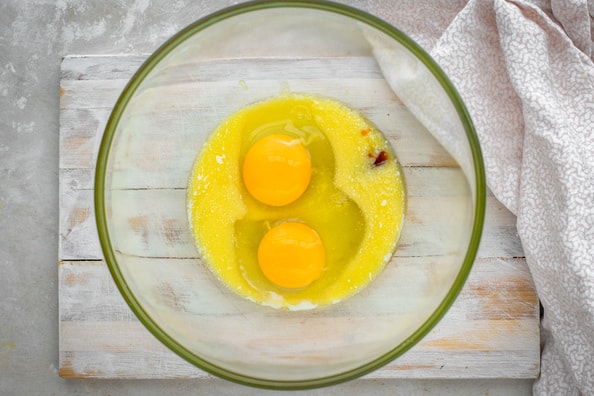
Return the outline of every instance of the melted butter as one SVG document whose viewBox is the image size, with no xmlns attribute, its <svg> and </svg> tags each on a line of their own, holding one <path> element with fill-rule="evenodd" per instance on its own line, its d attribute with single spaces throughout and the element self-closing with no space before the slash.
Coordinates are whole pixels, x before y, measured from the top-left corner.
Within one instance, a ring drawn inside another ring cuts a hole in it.
<svg viewBox="0 0 594 396">
<path fill-rule="evenodd" d="M 304 95 L 282 95 L 276 98 L 247 107 L 232 115 L 217 128 L 199 155 L 190 179 L 188 190 L 188 210 L 196 243 L 206 263 L 219 279 L 238 294 L 263 305 L 292 309 L 308 309 L 340 301 L 365 287 L 377 276 L 395 249 L 403 220 L 405 204 L 405 191 L 398 163 L 383 135 L 358 114 L 335 101 Z M 312 180 L 306 192 L 295 202 L 281 207 L 267 206 L 252 198 L 243 185 L 241 175 L 242 158 L 253 143 L 264 136 L 280 133 L 299 138 L 308 150 L 312 164 Z M 304 222 L 318 232 L 326 249 L 326 262 L 322 276 L 306 288 L 298 290 L 283 289 L 269 282 L 260 271 L 257 261 L 258 244 L 266 231 L 276 224 L 290 219 Z M 375 167 L 373 158 L 382 152 L 388 153 L 388 160 Z"/>
</svg>

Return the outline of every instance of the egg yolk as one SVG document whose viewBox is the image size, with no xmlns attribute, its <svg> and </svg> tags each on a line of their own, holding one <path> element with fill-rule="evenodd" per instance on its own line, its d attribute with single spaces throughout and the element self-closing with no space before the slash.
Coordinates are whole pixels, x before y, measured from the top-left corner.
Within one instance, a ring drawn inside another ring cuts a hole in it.
<svg viewBox="0 0 594 396">
<path fill-rule="evenodd" d="M 287 288 L 301 288 L 309 285 L 321 275 L 325 260 L 325 254 L 324 247 L 320 238 L 316 231 L 304 224 L 295 222 L 285 222 L 269 230 L 261 240 L 258 250 L 258 261 L 261 269 L 267 279 L 279 286 Z"/>
<path fill-rule="evenodd" d="M 311 178 L 311 160 L 308 152 L 299 139 L 280 134 L 273 134 L 259 140 L 251 146 L 245 157 L 243 165 L 243 181 L 249 193 L 260 202 L 273 206 L 283 206 L 295 201 L 304 193 L 308 186 Z"/>
</svg>

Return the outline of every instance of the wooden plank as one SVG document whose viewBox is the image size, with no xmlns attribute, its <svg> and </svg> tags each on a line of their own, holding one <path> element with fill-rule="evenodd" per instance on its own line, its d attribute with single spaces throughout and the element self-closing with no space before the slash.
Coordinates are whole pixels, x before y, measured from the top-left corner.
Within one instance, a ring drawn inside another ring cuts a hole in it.
<svg viewBox="0 0 594 396">
<path fill-rule="evenodd" d="M 531 378 L 538 374 L 539 339 L 534 336 L 534 327 L 537 323 L 537 306 L 531 278 L 524 259 L 512 259 L 506 260 L 488 258 L 477 261 L 464 289 L 445 317 L 421 342 L 400 358 L 368 376 L 372 378 L 430 377 L 447 378 L 454 376 L 469 378 L 503 377 L 510 378 Z M 164 374 L 169 377 L 204 377 L 203 373 L 171 353 L 140 324 L 129 311 L 102 261 L 85 262 L 73 261 L 60 263 L 59 288 L 71 291 L 60 304 L 60 366 L 67 368 L 69 376 L 104 378 L 136 376 L 143 378 L 160 377 L 163 373 L 153 366 L 138 370 L 138 366 L 124 368 L 135 372 L 111 373 L 109 368 L 95 363 L 112 356 L 126 356 L 139 352 L 159 357 L 161 366 L 175 367 L 175 371 L 169 370 Z M 308 323 L 310 327 L 325 326 L 324 321 L 332 322 L 341 321 L 340 317 L 313 319 L 321 323 Z M 419 265 L 413 261 L 401 265 Z M 349 324 L 356 318 L 348 317 Z M 500 300 L 498 304 L 493 304 L 494 299 Z M 210 316 L 210 322 L 218 319 Z M 99 294 L 102 299 L 92 298 Z M 226 315 L 222 320 L 230 321 Z M 302 321 L 297 315 L 295 320 Z"/>
<path fill-rule="evenodd" d="M 456 302 L 449 310 L 448 315 L 458 320 L 474 321 L 489 320 L 498 321 L 519 318 L 533 318 L 536 308 L 536 301 L 530 274 L 525 265 L 525 259 L 521 258 L 513 259 L 479 258 L 466 285 Z M 65 289 L 61 299 L 60 321 L 69 322 L 77 322 L 87 319 L 92 322 L 107 321 L 135 321 L 135 317 L 128 309 L 109 273 L 105 263 L 101 260 L 95 261 L 60 261 L 59 285 Z M 384 275 L 389 279 L 397 270 L 397 266 L 424 267 L 421 271 L 425 272 L 428 279 L 435 270 L 431 263 L 421 258 L 398 258 L 386 268 Z M 192 260 L 178 259 L 148 259 L 138 264 L 149 271 L 167 262 L 169 267 L 179 269 L 171 271 L 183 271 L 186 266 L 193 266 Z M 197 290 L 220 286 L 208 278 L 185 279 L 189 288 Z M 383 293 L 398 296 L 398 289 L 408 286 L 395 283 Z M 159 284 L 174 283 L 175 279 L 173 274 L 164 274 Z M 380 299 L 389 297 L 383 294 L 376 297 Z M 92 298 L 99 293 L 103 298 Z M 501 350 L 507 347 L 503 344 L 499 344 Z M 365 311 L 360 315 L 368 315 Z M 451 334 L 459 333 L 460 329 Z"/>
<path fill-rule="evenodd" d="M 103 109 L 88 109 L 64 110 L 60 111 L 60 122 L 62 127 L 60 131 L 59 146 L 60 151 L 59 166 L 60 169 L 94 169 L 102 136 L 109 116 L 112 108 L 105 108 Z M 63 97 L 68 94 L 64 93 Z"/>
<path fill-rule="evenodd" d="M 312 58 L 280 57 L 271 62 L 263 62 L 258 58 L 239 59 L 235 58 L 220 59 L 212 60 L 207 58 L 197 63 L 194 58 L 191 62 L 179 62 L 172 69 L 173 83 L 190 80 L 195 81 L 207 81 L 238 80 L 246 76 L 256 80 L 284 79 L 288 74 L 295 78 L 306 79 L 317 78 L 350 79 L 355 78 L 378 79 L 382 78 L 381 72 L 373 58 L 360 56 L 362 57 L 328 57 Z M 129 79 L 144 62 L 148 56 L 126 55 L 119 56 L 68 56 L 63 59 L 61 70 L 61 80 L 108 80 Z M 119 61 L 115 65 L 114 58 Z"/>
<path fill-rule="evenodd" d="M 454 166 L 455 164 L 443 149 L 406 109 L 381 78 L 380 70 L 371 58 L 303 59 L 307 67 L 288 73 L 291 60 L 282 59 L 266 62 L 247 61 L 246 67 L 238 68 L 235 60 L 223 60 L 215 69 L 206 61 L 204 67 L 189 70 L 182 64 L 180 74 L 186 79 L 182 82 L 173 79 L 139 93 L 138 101 L 148 101 L 140 109 L 143 120 L 142 132 L 139 136 L 144 147 L 155 147 L 153 155 L 142 154 L 139 158 L 132 155 L 131 160 L 141 164 L 148 158 L 160 158 L 158 147 L 164 130 L 178 130 L 170 138 L 183 140 L 188 152 L 193 154 L 203 142 L 195 139 L 193 129 L 200 128 L 209 131 L 215 128 L 231 109 L 239 108 L 268 96 L 274 96 L 285 89 L 327 96 L 343 96 L 347 92 L 352 99 L 350 103 L 380 128 L 393 143 L 403 166 Z M 66 168 L 93 167 L 102 133 L 92 134 L 93 130 L 102 132 L 110 110 L 127 82 L 125 70 L 130 77 L 133 71 L 131 65 L 138 65 L 139 59 L 132 57 L 122 57 L 118 65 L 109 65 L 100 57 L 67 58 L 63 62 L 61 89 L 61 122 L 70 127 L 61 131 L 62 150 L 60 167 Z M 151 111 L 152 98 L 159 97 L 159 103 L 170 103 L 169 98 L 187 97 L 191 112 L 179 107 L 172 109 L 163 106 L 157 111 Z M 187 182 L 185 172 L 178 172 L 179 166 L 168 168 L 165 164 L 162 168 L 176 184 Z M 229 78 L 240 69 L 243 77 L 250 76 L 247 80 Z M 269 80 L 275 75 L 282 77 L 283 84 Z M 250 89 L 249 85 L 257 86 L 258 90 Z M 215 75 L 204 76 L 206 71 Z M 197 72 L 201 77 L 192 77 Z M 272 68 L 276 72 L 269 75 Z"/>
<path fill-rule="evenodd" d="M 161 257 L 191 257 L 195 255 L 194 243 L 189 234 L 185 209 L 185 190 L 123 190 L 116 193 L 121 200 L 129 204 L 120 206 L 122 218 L 115 217 L 120 231 L 129 234 L 122 251 L 128 254 Z M 71 189 L 62 193 L 60 204 L 59 241 L 60 259 L 66 260 L 89 259 L 99 259 L 103 257 L 96 235 L 92 189 L 80 190 Z M 442 234 L 449 232 L 449 219 L 455 215 L 453 208 L 445 197 L 438 202 L 433 199 L 411 196 L 408 200 L 407 216 L 412 220 L 402 234 L 397 255 L 404 256 L 435 255 L 449 248 L 443 241 Z M 522 257 L 524 253 L 518 237 L 514 216 L 493 196 L 489 196 L 482 239 L 479 251 L 480 257 Z M 162 233 L 166 233 L 176 240 L 173 246 L 163 246 L 159 243 Z M 66 180 L 74 172 L 64 172 L 61 177 Z M 430 220 L 431 228 L 424 227 Z M 463 212 L 465 208 L 458 208 L 459 213 Z M 457 202 L 456 198 L 452 198 L 450 202 Z M 168 196 L 173 197 L 172 200 L 164 198 Z"/>
<path fill-rule="evenodd" d="M 144 56 L 66 57 L 62 65 L 60 112 L 59 321 L 60 345 L 60 375 L 67 378 L 212 378 L 166 349 L 142 326 L 121 297 L 104 263 L 96 234 L 93 204 L 94 167 L 101 137 L 111 109 L 129 78 L 144 60 Z M 392 142 L 409 178 L 409 215 L 414 220 L 402 238 L 399 254 L 376 281 L 392 282 L 391 271 L 406 268 L 425 271 L 427 280 L 442 268 L 427 254 L 439 248 L 439 234 L 450 231 L 442 227 L 449 215 L 432 197 L 456 201 L 456 190 L 433 181 L 445 178 L 454 186 L 463 182 L 459 169 L 447 154 L 383 84 L 377 69 L 369 58 L 302 59 L 303 71 L 280 84 L 269 80 L 269 75 L 286 73 L 290 58 L 248 63 L 239 75 L 236 59 L 223 60 L 219 71 L 207 63 L 195 69 L 180 65 L 177 75 L 183 75 L 184 87 L 177 77 L 161 83 L 157 96 L 184 95 L 194 98 L 190 118 L 175 117 L 175 112 L 160 111 L 150 120 L 151 128 L 140 137 L 156 147 L 162 128 L 187 128 L 200 122 L 203 128 L 211 128 L 225 116 L 221 100 L 218 111 L 205 112 L 195 91 L 223 93 L 226 100 L 235 100 L 240 94 L 245 101 L 261 99 L 249 89 L 256 84 L 267 89 L 271 96 L 287 88 L 325 95 L 351 93 L 356 106 L 384 132 Z M 516 230 L 515 217 L 489 194 L 483 237 L 477 261 L 462 292 L 443 320 L 415 347 L 398 359 L 367 377 L 376 378 L 535 378 L 539 371 L 538 302 Z M 161 265 L 164 260 L 180 271 L 195 258 L 195 251 L 187 230 L 184 200 L 187 172 L 175 172 L 177 165 L 168 170 L 169 176 L 157 191 L 141 190 L 155 185 L 147 176 L 150 172 L 121 180 L 120 198 L 135 200 L 142 195 L 143 205 L 132 205 L 129 213 L 121 213 L 122 225 L 132 237 L 122 249 L 130 254 L 154 255 L 155 259 L 142 261 L 145 270 Z M 154 247 L 151 232 L 167 232 L 175 242 L 168 246 Z M 430 219 L 436 224 L 432 237 L 415 232 L 415 222 L 423 223 Z M 417 284 L 394 283 L 390 298 L 398 299 L 398 289 L 424 286 L 422 276 Z M 147 213 L 159 210 L 164 228 L 149 224 Z M 420 139 L 433 149 L 424 156 L 409 143 Z M 332 321 L 366 319 L 366 310 L 362 306 L 355 317 L 343 318 L 338 311 Z M 177 194 L 180 205 L 163 205 L 162 194 Z M 368 86 L 377 83 L 373 96 L 355 95 L 363 85 Z M 194 287 L 219 287 L 214 281 L 193 279 Z M 201 142 L 187 145 L 188 158 L 193 158 Z M 141 93 L 149 99 L 156 91 Z M 368 288 L 361 293 L 374 293 L 374 288 Z M 327 326 L 322 319 L 315 326 Z M 387 296 L 374 295 L 378 300 Z"/>
<path fill-rule="evenodd" d="M 149 54 L 141 55 L 127 55 L 123 54 L 115 56 L 92 55 L 76 56 L 67 56 L 62 59 L 61 70 L 61 80 L 128 80 L 144 62 Z"/>
<path fill-rule="evenodd" d="M 63 94 L 62 99 L 61 122 L 69 127 L 62 130 L 61 139 L 62 149 L 60 163 L 61 168 L 94 168 L 100 141 L 110 110 L 123 87 L 121 82 L 110 87 L 106 85 L 98 86 L 101 82 L 97 80 L 87 81 L 62 81 Z M 197 104 L 191 112 L 183 112 L 178 108 L 146 115 L 140 123 L 138 133 L 132 136 L 144 147 L 153 148 L 151 152 L 140 154 L 131 153 L 130 161 L 136 161 L 139 165 L 150 167 L 151 163 L 147 162 L 147 158 L 159 159 L 164 156 L 158 149 L 162 140 L 163 131 L 177 131 L 170 134 L 171 139 L 176 139 L 172 143 L 183 141 L 183 150 L 181 154 L 190 161 L 194 159 L 194 154 L 204 141 L 196 138 L 195 129 L 200 128 L 206 131 L 213 130 L 228 114 L 227 106 L 241 108 L 240 101 L 250 103 L 260 98 L 250 97 L 237 86 L 225 86 L 202 83 L 195 84 L 195 88 L 186 88 L 188 92 L 219 92 L 223 89 L 228 90 L 227 99 L 214 102 L 219 105 L 211 110 Z M 385 86 L 378 86 L 376 93 L 383 102 L 358 100 L 354 105 L 361 109 L 362 114 L 380 127 L 393 146 L 400 161 L 403 166 L 455 166 L 453 160 L 435 140 L 401 104 L 392 98 L 393 93 L 386 91 Z M 166 172 L 170 176 L 162 180 L 171 180 L 172 186 L 178 186 L 186 183 L 187 175 L 179 170 L 180 166 L 169 166 L 164 162 L 161 172 Z M 331 81 L 324 85 L 317 84 L 316 89 L 329 94 L 333 91 L 347 89 L 358 90 L 357 86 L 352 83 L 342 83 L 338 89 L 336 83 Z M 142 178 L 147 179 L 148 175 L 139 174 L 138 187 L 142 187 Z M 270 96 L 278 94 L 277 87 L 270 87 Z M 304 91 L 311 92 L 312 88 L 304 87 Z"/>
<path fill-rule="evenodd" d="M 168 350 L 162 351 L 140 350 L 129 351 L 95 350 L 96 351 L 61 352 L 59 363 L 59 374 L 62 378 L 77 379 L 173 379 L 200 378 L 212 380 L 212 376 L 196 368 Z M 99 334 L 102 328 L 88 329 L 93 335 Z M 114 334 L 114 328 L 107 329 L 110 334 Z M 132 336 L 139 334 L 132 332 Z M 127 332 L 130 329 L 123 329 Z"/>
</svg>

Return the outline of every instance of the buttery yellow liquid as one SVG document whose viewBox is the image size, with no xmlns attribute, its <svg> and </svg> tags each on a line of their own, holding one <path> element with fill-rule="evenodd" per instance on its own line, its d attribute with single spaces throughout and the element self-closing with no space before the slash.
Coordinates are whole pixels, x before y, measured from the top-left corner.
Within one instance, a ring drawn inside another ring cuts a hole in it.
<svg viewBox="0 0 594 396">
<path fill-rule="evenodd" d="M 283 95 L 276 98 L 249 106 L 230 116 L 215 131 L 199 155 L 190 178 L 188 189 L 188 213 L 196 243 L 205 263 L 220 280 L 239 295 L 261 304 L 284 309 L 307 309 L 338 302 L 362 289 L 374 279 L 390 258 L 397 245 L 405 211 L 405 188 L 398 163 L 383 135 L 358 114 L 336 101 L 305 95 Z M 312 169 L 311 183 L 305 193 L 293 203 L 280 207 L 269 206 L 256 201 L 243 186 L 241 171 L 243 159 L 250 146 L 264 136 L 279 133 L 300 139 L 310 154 Z M 321 277 L 303 289 L 285 289 L 268 281 L 261 272 L 257 260 L 257 248 L 264 234 L 275 225 L 288 219 L 304 222 L 318 233 L 325 247 L 326 261 Z"/>
</svg>

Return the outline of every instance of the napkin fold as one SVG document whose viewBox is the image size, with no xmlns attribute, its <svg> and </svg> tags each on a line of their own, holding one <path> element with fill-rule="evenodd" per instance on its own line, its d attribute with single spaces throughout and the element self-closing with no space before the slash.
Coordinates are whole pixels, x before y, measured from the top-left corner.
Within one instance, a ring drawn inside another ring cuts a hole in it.
<svg viewBox="0 0 594 396">
<path fill-rule="evenodd" d="M 435 42 L 423 35 L 423 41 L 432 44 L 429 52 L 450 78 L 462 97 L 473 119 L 484 155 L 488 185 L 498 199 L 517 216 L 518 231 L 544 312 L 541 324 L 542 353 L 540 378 L 534 384 L 534 394 L 561 395 L 594 394 L 594 65 L 591 57 L 594 53 L 594 2 L 584 0 L 471 0 L 458 12 Z M 435 108 L 432 100 L 424 100 L 406 85 L 409 69 L 396 67 L 375 42 L 374 53 L 388 81 L 396 93 L 417 117 L 455 156 L 456 148 L 449 149 L 447 123 L 434 123 Z M 421 35 L 422 19 L 431 16 L 419 15 L 419 25 L 410 24 L 412 36 Z M 440 8 L 446 3 L 438 2 Z"/>
</svg>

